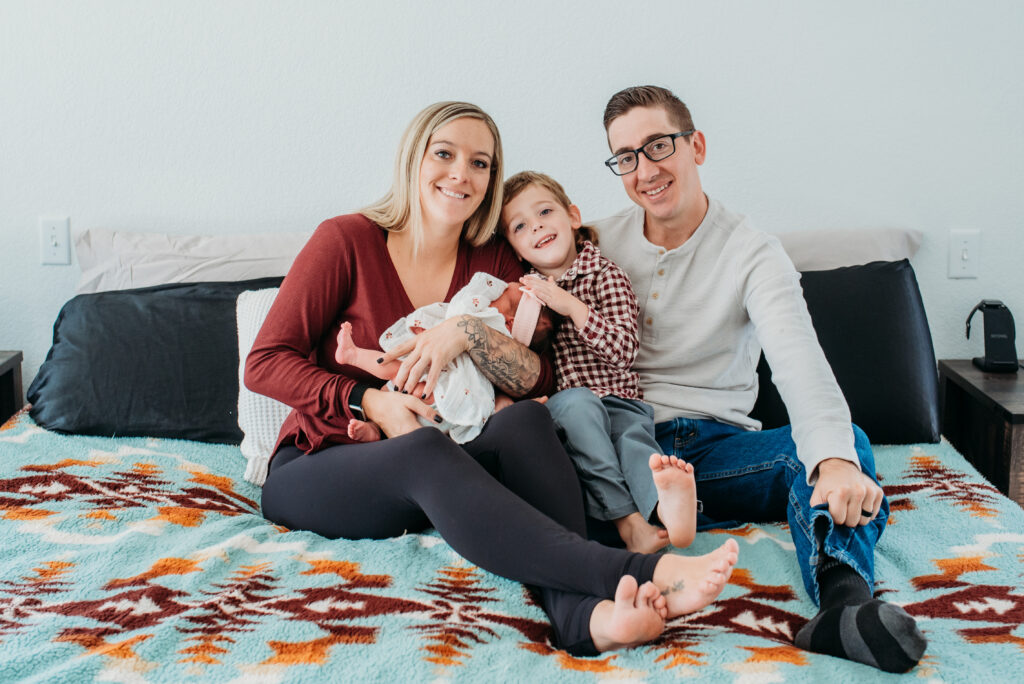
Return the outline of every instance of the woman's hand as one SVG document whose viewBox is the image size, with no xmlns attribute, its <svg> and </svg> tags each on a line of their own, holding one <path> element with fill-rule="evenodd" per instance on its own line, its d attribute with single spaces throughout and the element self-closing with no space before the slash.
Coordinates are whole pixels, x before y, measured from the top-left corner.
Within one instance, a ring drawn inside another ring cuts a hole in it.
<svg viewBox="0 0 1024 684">
<path fill-rule="evenodd" d="M 464 324 L 460 327 L 460 322 L 469 316 L 462 316 L 443 321 L 432 328 L 397 346 L 382 356 L 382 365 L 405 356 L 393 381 L 400 392 L 413 393 L 422 376 L 426 374 L 426 383 L 417 398 L 424 398 L 432 394 L 442 370 L 461 353 L 468 351 L 470 344 Z"/>
<path fill-rule="evenodd" d="M 373 421 L 387 437 L 393 438 L 423 427 L 418 421 L 417 415 L 439 423 L 440 416 L 433 408 L 415 397 L 397 392 L 372 389 L 366 389 L 362 399 L 362 409 L 367 419 Z"/>
</svg>

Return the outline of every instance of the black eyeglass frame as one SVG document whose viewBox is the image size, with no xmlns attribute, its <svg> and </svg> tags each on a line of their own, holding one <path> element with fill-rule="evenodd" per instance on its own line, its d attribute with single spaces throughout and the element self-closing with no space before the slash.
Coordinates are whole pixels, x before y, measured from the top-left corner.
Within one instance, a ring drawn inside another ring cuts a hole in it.
<svg viewBox="0 0 1024 684">
<path fill-rule="evenodd" d="M 680 137 L 691 135 L 696 132 L 696 129 L 689 130 L 671 134 L 661 135 L 649 141 L 639 148 L 632 150 L 627 150 L 614 155 L 603 163 L 611 170 L 613 174 L 620 177 L 635 172 L 639 165 L 639 154 L 643 154 L 652 162 L 660 161 L 672 156 L 676 151 L 676 145 L 675 140 Z M 666 137 L 669 138 L 672 144 L 672 151 L 668 154 L 657 159 L 652 158 L 645 149 L 649 145 Z M 637 165 L 629 171 L 620 173 L 615 169 L 618 165 L 618 156 L 630 153 L 637 155 Z"/>
</svg>

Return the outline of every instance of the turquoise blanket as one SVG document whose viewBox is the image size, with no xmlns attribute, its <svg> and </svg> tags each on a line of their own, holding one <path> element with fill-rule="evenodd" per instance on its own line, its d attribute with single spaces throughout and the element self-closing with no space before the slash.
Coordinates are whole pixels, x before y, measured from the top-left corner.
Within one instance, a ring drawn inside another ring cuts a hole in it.
<svg viewBox="0 0 1024 684">
<path fill-rule="evenodd" d="M 687 553 L 706 553 L 731 535 L 741 545 L 738 567 L 720 599 L 702 612 L 674 620 L 658 643 L 597 658 L 574 658 L 552 647 L 546 618 L 525 587 L 471 566 L 435 534 L 410 535 L 383 541 L 334 541 L 272 525 L 259 516 L 259 490 L 241 479 L 245 461 L 236 447 L 157 439 L 69 437 L 43 431 L 23 413 L 0 430 L 0 680 L 153 682 L 460 681 L 594 682 L 601 680 L 666 681 L 697 679 L 742 682 L 912 681 L 931 682 L 1020 681 L 1024 657 L 1024 511 L 993 488 L 947 443 L 876 448 L 876 461 L 893 512 L 877 551 L 877 594 L 914 614 L 930 642 L 923 662 L 908 675 L 886 675 L 864 666 L 795 649 L 790 639 L 816 610 L 804 593 L 786 525 L 768 523 L 701 535 Z"/>
</svg>

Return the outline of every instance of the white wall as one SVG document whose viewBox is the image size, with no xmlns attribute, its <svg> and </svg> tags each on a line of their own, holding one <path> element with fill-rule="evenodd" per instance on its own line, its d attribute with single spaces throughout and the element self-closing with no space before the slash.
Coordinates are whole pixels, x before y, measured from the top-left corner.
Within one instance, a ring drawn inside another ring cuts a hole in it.
<svg viewBox="0 0 1024 684">
<path fill-rule="evenodd" d="M 438 99 L 472 100 L 492 113 L 502 130 L 509 173 L 529 167 L 554 174 L 591 219 L 614 211 L 628 201 L 619 183 L 601 164 L 607 153 L 600 116 L 608 96 L 625 86 L 651 82 L 669 87 L 685 100 L 710 141 L 704 188 L 769 231 L 880 226 L 915 228 L 927 233 L 915 264 L 939 358 L 981 354 L 981 338 L 962 339 L 965 314 L 982 297 L 1002 299 L 1024 322 L 1024 242 L 1018 226 L 1024 219 L 1024 6 L 1013 0 L 965 2 L 627 2 L 615 1 L 419 2 L 217 0 L 0 0 L 0 348 L 25 350 L 25 387 L 46 355 L 53 320 L 77 283 L 77 266 L 39 266 L 37 217 L 68 214 L 74 231 L 91 227 L 184 233 L 310 231 L 321 219 L 353 210 L 385 192 L 400 131 L 417 110 Z M 982 229 L 981 278 L 947 280 L 948 231 L 959 228 Z"/>
</svg>

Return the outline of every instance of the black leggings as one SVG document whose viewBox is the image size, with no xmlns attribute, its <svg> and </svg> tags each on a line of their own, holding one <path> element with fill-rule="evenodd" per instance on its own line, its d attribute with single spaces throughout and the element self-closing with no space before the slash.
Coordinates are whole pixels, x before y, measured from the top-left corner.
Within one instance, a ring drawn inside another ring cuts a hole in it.
<svg viewBox="0 0 1024 684">
<path fill-rule="evenodd" d="M 336 445 L 308 455 L 292 446 L 282 447 L 273 458 L 261 498 L 264 517 L 292 529 L 309 530 L 330 538 L 388 538 L 433 526 L 456 552 L 487 571 L 539 588 L 544 609 L 553 625 L 556 644 L 575 655 L 597 655 L 588 629 L 592 610 L 603 599 L 612 599 L 620 577 L 631 574 L 641 584 L 652 579 L 659 556 L 635 553 L 587 541 L 581 491 L 575 472 L 558 439 L 547 409 L 535 401 L 521 401 L 494 414 L 478 438 L 460 446 L 434 428 L 423 428 L 396 438 L 362 444 Z"/>
</svg>

